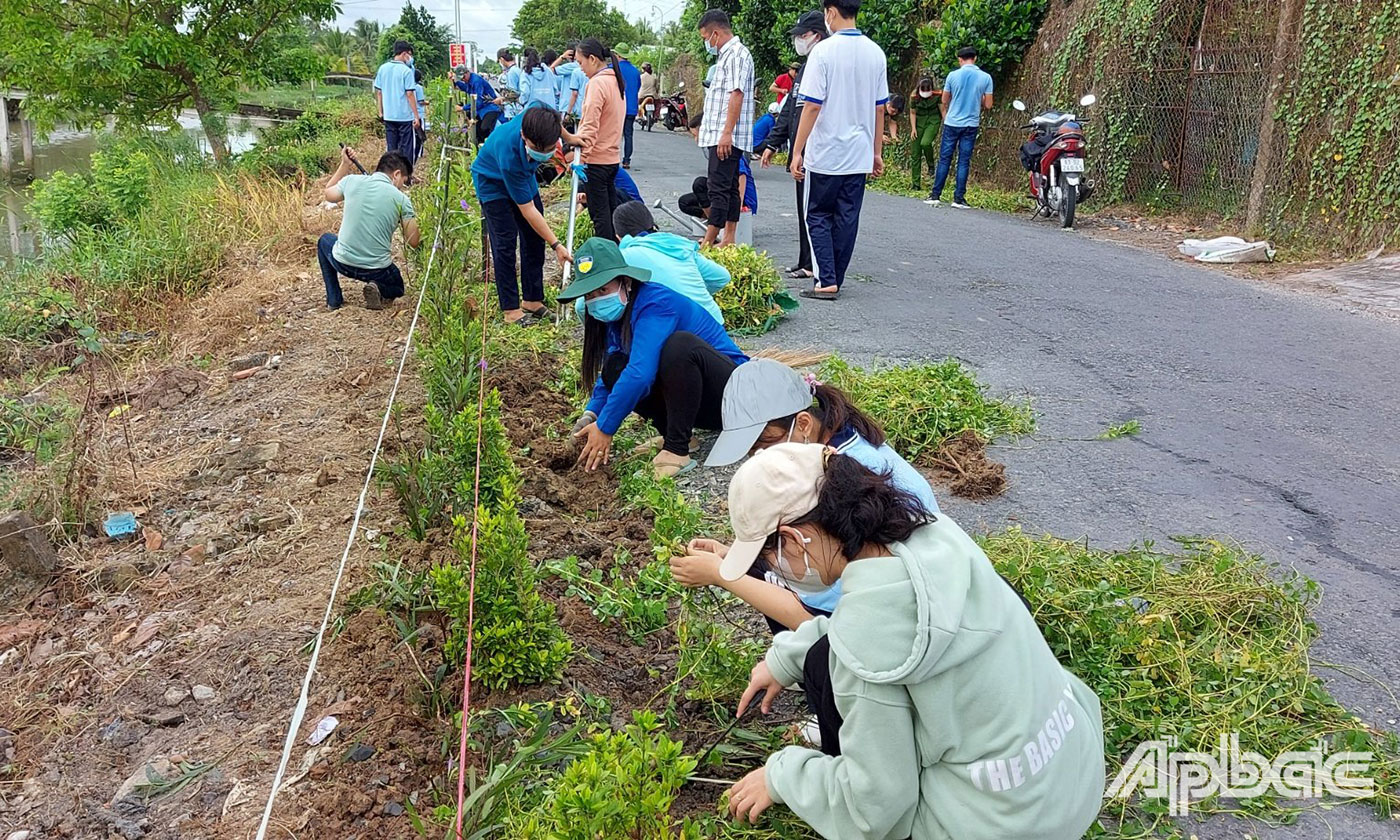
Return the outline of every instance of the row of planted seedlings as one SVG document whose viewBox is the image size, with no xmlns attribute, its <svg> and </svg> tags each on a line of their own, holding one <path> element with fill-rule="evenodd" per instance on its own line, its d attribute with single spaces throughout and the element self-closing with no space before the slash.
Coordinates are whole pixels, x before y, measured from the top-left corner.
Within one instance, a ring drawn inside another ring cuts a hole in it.
<svg viewBox="0 0 1400 840">
<path fill-rule="evenodd" d="M 421 570 L 381 569 L 394 585 L 366 587 L 353 603 L 399 616 L 404 636 L 412 636 L 419 615 L 435 614 L 447 631 L 440 665 L 427 681 L 424 708 L 443 722 L 445 760 L 455 755 L 460 673 L 465 642 L 472 519 L 476 517 L 478 550 L 473 679 L 488 692 L 469 720 L 472 751 L 467 771 L 466 835 L 555 838 L 812 837 L 786 809 L 775 808 L 758 828 L 730 823 L 709 806 L 722 790 L 692 778 L 734 778 L 790 739 L 785 725 L 748 720 L 712 752 L 706 749 L 733 718 L 733 703 L 768 639 L 744 606 L 713 590 L 685 591 L 670 578 L 668 559 L 696 534 L 723 536 L 727 528 L 669 480 L 653 480 L 644 455 L 630 453 L 648 434 L 638 424 L 626 424 L 613 443 L 619 458 L 602 484 L 569 472 L 566 427 L 582 400 L 576 365 L 577 340 L 569 326 L 510 329 L 490 321 L 483 347 L 480 318 L 490 317 L 464 161 L 457 161 L 427 203 L 450 232 L 437 256 L 452 266 L 428 291 L 417 358 L 426 396 L 421 446 L 407 448 L 383 470 L 403 506 L 405 529 L 414 539 L 451 546 L 444 558 Z M 1222 734 L 1239 732 L 1241 748 L 1272 756 L 1326 739 L 1333 750 L 1372 750 L 1375 812 L 1389 818 L 1396 802 L 1397 740 L 1336 703 L 1316 676 L 1307 650 L 1317 631 L 1307 614 L 1321 593 L 1316 585 L 1226 541 L 1184 538 L 1174 553 L 1149 544 L 1118 551 L 1011 530 L 979 537 L 997 568 L 1026 596 L 1051 647 L 1102 698 L 1110 773 L 1143 741 L 1175 736 L 1184 749 L 1214 751 Z M 985 441 L 1034 430 L 1027 406 L 990 398 L 969 371 L 957 361 L 866 371 L 832 357 L 821 370 L 885 425 L 895 446 L 925 464 L 936 463 L 942 445 L 970 432 Z M 1180 835 L 1162 799 L 1109 800 L 1092 837 Z M 603 530 L 609 518 L 629 516 L 645 522 L 644 546 L 622 540 L 585 559 L 557 539 L 531 541 L 532 533 Z M 551 477 L 598 493 L 595 506 L 580 514 L 554 509 L 522 511 L 541 502 L 524 492 Z M 1283 822 L 1296 819 L 1305 807 L 1271 794 L 1234 804 L 1208 799 L 1197 812 L 1241 811 L 1255 818 Z M 440 794 L 412 809 L 411 820 L 422 836 L 442 836 L 455 818 L 455 797 L 445 776 Z M 747 304 L 721 300 L 722 308 L 762 330 L 783 310 L 772 290 Z M 769 282 L 759 254 L 726 255 L 756 287 Z M 477 394 L 484 374 L 489 387 L 481 416 L 481 491 L 476 509 Z M 570 618 L 579 603 L 613 636 L 605 645 Z M 598 673 L 631 672 L 644 690 L 618 693 Z M 555 407 L 551 416 L 531 415 L 525 405 Z"/>
</svg>

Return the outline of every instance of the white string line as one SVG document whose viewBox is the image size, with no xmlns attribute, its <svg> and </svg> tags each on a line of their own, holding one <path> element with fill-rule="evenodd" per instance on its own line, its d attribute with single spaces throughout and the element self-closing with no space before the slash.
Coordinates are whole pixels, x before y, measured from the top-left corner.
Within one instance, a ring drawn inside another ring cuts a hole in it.
<svg viewBox="0 0 1400 840">
<path fill-rule="evenodd" d="M 422 276 L 419 295 L 396 374 L 389 396 L 378 437 L 366 475 L 345 547 L 330 593 L 321 625 L 316 637 L 310 660 L 284 743 L 281 758 L 255 839 L 264 840 L 276 799 L 286 772 L 308 704 L 311 684 L 350 553 L 356 537 L 375 469 L 413 338 L 443 230 L 443 219 L 439 219 L 429 259 Z M 436 178 L 440 181 L 447 158 L 447 147 L 441 150 Z"/>
</svg>

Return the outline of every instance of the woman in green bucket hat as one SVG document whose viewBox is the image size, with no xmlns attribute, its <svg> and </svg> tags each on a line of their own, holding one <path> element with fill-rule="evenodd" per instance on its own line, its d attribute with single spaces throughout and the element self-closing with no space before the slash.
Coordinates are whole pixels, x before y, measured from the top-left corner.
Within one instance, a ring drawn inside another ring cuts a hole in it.
<svg viewBox="0 0 1400 840">
<path fill-rule="evenodd" d="M 609 461 L 612 436 L 633 410 L 653 424 L 663 437 L 663 447 L 652 462 L 659 478 L 688 472 L 697 463 L 690 457 L 690 443 L 694 428 L 720 429 L 723 392 L 733 370 L 749 359 L 710 314 L 689 299 L 657 283 L 650 283 L 650 270 L 629 265 L 615 242 L 595 237 L 586 241 L 575 253 L 573 281 L 559 293 L 560 300 L 585 299 L 582 380 L 595 382 L 590 400 L 573 430 L 583 445 L 578 462 L 591 471 Z"/>
</svg>

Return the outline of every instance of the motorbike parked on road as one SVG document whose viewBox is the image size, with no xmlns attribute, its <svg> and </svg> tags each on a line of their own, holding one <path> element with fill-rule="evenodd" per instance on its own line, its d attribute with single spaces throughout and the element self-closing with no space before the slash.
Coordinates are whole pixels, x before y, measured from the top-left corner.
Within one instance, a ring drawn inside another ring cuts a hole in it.
<svg viewBox="0 0 1400 840">
<path fill-rule="evenodd" d="M 668 131 L 673 131 L 677 128 L 688 128 L 689 121 L 687 104 L 684 95 L 684 83 L 681 83 L 671 95 L 662 98 L 660 106 L 660 114 L 659 118 Z"/>
<path fill-rule="evenodd" d="M 1023 128 L 1032 132 L 1020 149 L 1021 161 L 1028 172 L 1030 197 L 1037 202 L 1036 216 L 1057 217 L 1063 228 L 1073 228 L 1077 206 L 1090 197 L 1094 188 L 1093 181 L 1085 176 L 1087 147 L 1081 124 L 1087 121 L 1071 113 L 1051 110 L 1034 117 Z M 1080 98 L 1080 106 L 1089 107 L 1097 101 L 1092 93 Z M 1012 103 L 1017 111 L 1026 112 L 1026 105 L 1019 98 Z"/>
</svg>

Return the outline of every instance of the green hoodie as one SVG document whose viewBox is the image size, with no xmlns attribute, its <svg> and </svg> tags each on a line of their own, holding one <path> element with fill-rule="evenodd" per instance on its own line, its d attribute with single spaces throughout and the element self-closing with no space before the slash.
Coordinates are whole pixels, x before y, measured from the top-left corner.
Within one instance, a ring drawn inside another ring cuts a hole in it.
<svg viewBox="0 0 1400 840">
<path fill-rule="evenodd" d="M 777 636 L 765 660 L 773 676 L 787 687 L 799 683 L 807 650 L 824 634 L 829 635 L 832 687 L 843 722 L 840 730 L 841 756 L 831 757 L 807 748 L 791 746 L 769 757 L 766 768 L 767 791 L 825 837 L 933 840 L 1073 840 L 1082 836 L 1100 812 L 1105 781 L 1104 746 L 1099 701 L 1090 689 L 1059 665 L 1021 601 L 996 572 L 980 548 L 948 517 L 942 515 L 892 547 L 894 556 L 851 561 L 841 576 L 844 595 L 830 619 L 818 617 Z"/>
</svg>

